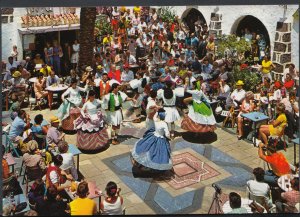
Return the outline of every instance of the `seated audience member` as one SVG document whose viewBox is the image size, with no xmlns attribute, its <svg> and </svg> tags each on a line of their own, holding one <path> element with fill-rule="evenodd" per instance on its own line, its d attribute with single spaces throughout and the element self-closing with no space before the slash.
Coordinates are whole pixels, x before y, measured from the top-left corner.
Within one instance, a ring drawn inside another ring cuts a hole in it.
<svg viewBox="0 0 300 217">
<path fill-rule="evenodd" d="M 71 184 L 65 181 L 68 181 L 66 180 L 72 181 L 73 179 L 73 177 L 72 176 L 67 174 L 66 172 L 61 169 L 60 168 L 60 167 L 63 163 L 63 157 L 60 155 L 56 155 L 53 159 L 53 161 L 48 167 L 46 174 L 46 186 L 48 187 L 53 186 L 60 192 L 64 190 L 66 188 L 71 187 Z"/>
<path fill-rule="evenodd" d="M 64 211 L 67 210 L 67 203 L 66 203 L 62 200 L 58 199 L 58 195 L 59 191 L 57 190 L 55 186 L 51 186 L 47 188 L 46 199 L 43 204 L 37 204 L 36 209 L 37 213 L 38 211 L 39 216 L 65 216 L 68 214 Z"/>
<path fill-rule="evenodd" d="M 21 106 L 21 105 L 19 101 L 15 98 L 16 99 L 12 99 L 13 102 L 9 110 L 11 119 L 12 119 L 12 122 L 18 115 L 19 110 L 20 112 Z"/>
<path fill-rule="evenodd" d="M 42 179 L 37 179 L 32 185 L 30 190 L 28 194 L 28 198 L 29 202 L 34 210 L 36 210 L 36 207 L 42 205 L 44 202 L 44 197 L 46 190 L 44 182 L 43 183 Z"/>
<path fill-rule="evenodd" d="M 71 216 L 76 215 L 93 215 L 97 214 L 97 206 L 95 202 L 87 197 L 89 193 L 88 183 L 84 181 L 79 184 L 77 188 L 77 192 L 78 198 L 77 198 L 71 202 L 70 202 L 69 206 L 70 208 Z"/>
<path fill-rule="evenodd" d="M 43 64 L 41 69 L 40 70 L 40 71 L 43 75 L 45 77 L 49 76 L 52 70 L 51 67 L 46 64 Z"/>
<path fill-rule="evenodd" d="M 48 95 L 48 91 L 45 90 L 45 84 L 46 80 L 45 80 L 43 75 L 42 73 L 38 73 L 37 77 L 37 81 L 34 84 L 34 92 L 36 99 L 40 100 L 41 99 L 46 98 Z M 48 100 L 49 102 L 49 98 L 48 96 Z"/>
<path fill-rule="evenodd" d="M 21 72 L 17 71 L 15 71 L 12 79 L 8 81 L 12 85 L 11 90 L 11 97 L 12 99 L 16 99 L 18 100 L 20 104 L 22 104 L 25 98 L 26 93 L 27 89 L 27 85 L 25 83 L 25 79 L 21 77 Z"/>
<path fill-rule="evenodd" d="M 264 181 L 270 184 L 276 185 L 278 177 L 288 174 L 291 174 L 291 170 L 290 165 L 287 160 L 283 153 L 279 152 L 276 151 L 276 146 L 277 140 L 269 137 L 269 141 L 267 145 L 262 144 L 264 143 L 259 143 L 258 154 L 259 158 L 260 158 L 270 165 L 270 166 L 272 170 L 269 170 L 265 172 Z M 266 147 L 266 154 L 263 149 L 265 149 Z"/>
<path fill-rule="evenodd" d="M 121 81 L 122 83 L 126 83 L 134 79 L 134 74 L 129 68 L 129 64 L 125 64 L 124 66 L 124 70 L 121 75 Z"/>
<path fill-rule="evenodd" d="M 107 195 L 104 200 L 101 201 L 100 208 L 103 214 L 106 215 L 121 215 L 123 211 L 122 207 L 123 201 L 123 199 L 120 195 L 119 197 L 120 190 L 115 183 L 111 181 L 106 186 L 106 195 Z"/>
<path fill-rule="evenodd" d="M 9 133 L 9 137 L 12 141 L 16 141 L 20 140 L 20 137 L 26 129 L 30 128 L 30 118 L 29 114 L 27 114 L 24 110 L 20 110 L 18 113 L 18 115 L 14 120 L 11 125 Z"/>
<path fill-rule="evenodd" d="M 282 201 L 277 201 L 276 204 L 277 212 L 280 213 L 297 213 L 300 211 L 296 208 L 296 204 L 299 204 L 300 202 L 299 182 L 299 178 L 298 177 L 291 180 L 291 184 L 292 190 L 290 191 L 281 193 L 281 195 Z M 282 204 L 285 203 L 286 205 Z"/>
<path fill-rule="evenodd" d="M 241 196 L 238 194 L 234 192 L 231 192 L 229 195 L 229 202 L 230 206 L 232 209 L 232 211 L 227 214 L 241 214 L 248 213 L 246 209 L 246 208 L 240 206 L 242 205 Z"/>
<path fill-rule="evenodd" d="M 43 116 L 44 115 L 39 114 L 35 116 L 33 126 L 32 124 L 31 130 L 34 140 L 36 140 L 37 141 L 39 145 L 39 149 L 43 150 L 46 146 L 45 136 L 47 135 L 48 127 L 47 125 L 42 125 L 43 121 L 44 121 Z"/>
<path fill-rule="evenodd" d="M 56 74 L 55 76 L 55 72 L 52 70 L 46 80 L 46 87 L 48 87 L 52 85 L 58 84 L 60 83 L 60 79 Z"/>
<path fill-rule="evenodd" d="M 236 89 L 231 93 L 230 97 L 226 102 L 226 107 L 229 108 L 231 107 L 229 106 L 233 106 L 238 109 L 242 102 L 245 97 L 246 92 L 243 88 L 244 82 L 240 80 L 236 82 Z"/>
<path fill-rule="evenodd" d="M 71 174 L 74 179 L 77 180 L 78 178 L 77 169 L 76 169 L 74 160 L 73 155 L 72 153 L 68 153 L 68 147 L 69 149 L 68 143 L 64 141 L 60 141 L 58 144 L 58 150 L 60 154 L 63 158 L 63 162 L 60 168 L 68 174 Z"/>
<path fill-rule="evenodd" d="M 44 62 L 43 59 L 42 59 L 40 54 L 36 54 L 34 59 L 33 60 L 33 61 L 35 65 L 40 64 L 42 64 L 43 66 Z"/>
<path fill-rule="evenodd" d="M 241 114 L 249 113 L 255 110 L 255 105 L 253 101 L 254 99 L 254 95 L 252 91 L 247 91 L 245 95 L 245 99 L 244 99 L 240 108 L 240 111 L 238 117 L 238 138 L 239 140 L 242 139 L 243 135 L 243 130 L 244 126 L 243 117 L 242 118 Z"/>
<path fill-rule="evenodd" d="M 290 74 L 291 78 L 294 79 L 298 77 L 298 73 L 300 72 L 297 72 L 297 71 L 294 64 L 290 64 L 288 68 L 285 68 L 284 72 L 283 73 L 282 81 L 283 83 L 286 78 L 286 75 L 289 74 Z"/>
<path fill-rule="evenodd" d="M 21 77 L 26 80 L 27 80 L 31 77 L 31 73 L 24 68 L 23 65 L 18 65 L 17 69 L 20 73 L 21 71 Z"/>
<path fill-rule="evenodd" d="M 264 178 L 265 172 L 261 167 L 258 167 L 253 169 L 253 173 L 256 179 L 247 181 L 247 191 L 256 196 L 263 196 L 269 199 L 270 199 L 270 188 L 268 184 L 264 182 Z M 268 203 L 272 203 L 271 201 Z M 265 204 L 260 204 L 263 205 Z M 269 205 L 271 204 L 266 204 Z M 264 202 L 263 200 L 262 202 Z M 267 202 L 266 200 L 265 202 Z"/>
<path fill-rule="evenodd" d="M 218 94 L 218 95 L 217 99 L 220 100 L 225 100 L 229 97 L 231 89 L 227 83 L 227 81 L 222 79 L 221 79 L 219 83 Z"/>
<path fill-rule="evenodd" d="M 60 132 L 58 129 L 60 123 L 59 119 L 55 116 L 52 116 L 50 120 L 51 126 L 48 130 L 46 138 L 47 142 L 47 144 L 52 145 L 52 144 L 57 145 L 59 142 L 64 140 L 65 134 Z"/>
<path fill-rule="evenodd" d="M 15 194 L 13 195 L 21 194 L 23 193 L 22 189 L 17 179 L 17 178 L 13 172 L 10 172 L 10 171 L 7 160 L 6 161 L 5 151 L 5 147 L 6 146 L 2 145 L 2 157 L 3 155 L 2 162 L 2 194 L 3 198 L 7 196 L 12 192 Z"/>
<path fill-rule="evenodd" d="M 28 152 L 23 155 L 23 161 L 25 166 L 32 171 L 30 174 L 30 178 L 31 180 L 41 178 L 45 173 L 46 166 L 44 158 L 41 156 L 41 152 L 38 149 L 38 144 L 37 142 L 33 140 L 33 142 L 29 143 Z"/>
<path fill-rule="evenodd" d="M 67 77 L 64 82 L 66 84 L 64 85 L 71 86 L 72 80 L 72 79 L 76 79 L 78 81 L 77 84 L 78 86 L 80 82 L 79 83 L 80 78 L 79 77 L 76 73 L 74 69 L 71 69 L 70 71 L 70 75 L 68 76 Z"/>
<path fill-rule="evenodd" d="M 264 144 L 267 144 L 268 140 L 268 136 L 280 136 L 285 128 L 287 124 L 287 118 L 285 114 L 285 106 L 283 103 L 279 103 L 276 107 L 276 114 L 278 114 L 278 115 L 275 121 L 270 122 L 270 124 L 268 125 L 261 125 L 259 131 L 259 137 L 257 138 L 262 139 L 262 140 Z"/>
</svg>

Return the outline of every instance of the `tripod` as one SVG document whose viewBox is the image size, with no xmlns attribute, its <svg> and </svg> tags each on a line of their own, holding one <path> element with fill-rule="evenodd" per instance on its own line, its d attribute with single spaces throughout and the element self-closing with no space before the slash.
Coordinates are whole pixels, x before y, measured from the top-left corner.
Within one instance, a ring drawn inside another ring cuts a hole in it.
<svg viewBox="0 0 300 217">
<path fill-rule="evenodd" d="M 220 199 L 221 194 L 222 193 L 216 190 L 214 194 L 212 203 L 211 204 L 210 208 L 208 212 L 208 214 L 223 214 L 223 211 L 221 206 L 222 202 L 221 197 Z"/>
</svg>

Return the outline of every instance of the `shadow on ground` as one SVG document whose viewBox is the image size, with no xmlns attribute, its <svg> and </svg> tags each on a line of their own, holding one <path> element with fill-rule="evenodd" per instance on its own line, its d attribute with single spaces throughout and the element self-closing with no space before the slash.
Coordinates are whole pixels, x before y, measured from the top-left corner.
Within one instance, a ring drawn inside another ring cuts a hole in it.
<svg viewBox="0 0 300 217">
<path fill-rule="evenodd" d="M 83 154 L 97 154 L 106 150 L 110 147 L 110 144 L 109 143 L 104 146 L 98 149 L 94 150 L 86 150 L 78 148 Z"/>
<path fill-rule="evenodd" d="M 217 141 L 217 134 L 215 132 L 199 133 L 188 132 L 185 132 L 181 133 L 182 138 L 187 141 L 193 143 L 209 144 L 214 142 Z"/>
</svg>

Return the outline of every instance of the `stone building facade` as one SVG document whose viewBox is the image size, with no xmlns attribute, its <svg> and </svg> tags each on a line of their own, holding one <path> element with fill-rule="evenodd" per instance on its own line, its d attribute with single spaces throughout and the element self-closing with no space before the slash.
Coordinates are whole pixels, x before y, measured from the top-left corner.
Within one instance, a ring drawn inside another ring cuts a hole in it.
<svg viewBox="0 0 300 217">
<path fill-rule="evenodd" d="M 180 18 L 182 18 L 187 15 L 192 8 L 198 10 L 204 17 L 209 28 L 210 33 L 215 34 L 231 34 L 236 32 L 241 21 L 247 16 L 251 16 L 262 22 L 268 33 L 270 44 L 270 51 L 272 60 L 277 66 L 276 71 L 281 72 L 290 63 L 294 63 L 299 70 L 299 5 L 260 5 L 240 6 L 236 5 L 232 6 L 192 6 L 176 6 L 172 8 Z M 13 22 L 3 23 L 2 26 L 2 60 L 6 61 L 11 52 L 12 46 L 16 44 L 18 46 L 20 55 L 22 55 L 23 43 L 23 35 L 18 31 L 21 27 L 21 18 L 26 12 L 26 8 L 16 8 L 13 12 L 13 18 L 9 18 Z M 76 8 L 76 14 L 80 14 L 80 8 Z M 55 10 L 59 10 L 57 7 Z"/>
</svg>

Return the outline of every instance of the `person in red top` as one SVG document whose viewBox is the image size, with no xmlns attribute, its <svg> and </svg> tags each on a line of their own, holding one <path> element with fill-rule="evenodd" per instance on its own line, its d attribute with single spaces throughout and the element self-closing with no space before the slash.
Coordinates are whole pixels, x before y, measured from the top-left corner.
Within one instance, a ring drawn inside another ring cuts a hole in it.
<svg viewBox="0 0 300 217">
<path fill-rule="evenodd" d="M 117 80 L 120 84 L 121 82 L 121 73 L 119 69 L 117 71 L 116 69 L 116 65 L 113 64 L 111 67 L 111 69 L 109 73 L 108 72 L 108 76 L 110 79 L 114 79 Z"/>
<path fill-rule="evenodd" d="M 293 81 L 292 77 L 290 73 L 287 73 L 286 76 L 284 83 L 284 87 L 289 91 L 290 90 L 294 87 L 294 79 Z"/>
<path fill-rule="evenodd" d="M 278 140 L 271 137 L 270 137 L 268 141 L 268 142 L 267 146 L 262 143 L 259 144 L 258 154 L 260 158 L 269 164 L 272 170 L 269 170 L 265 172 L 264 181 L 270 184 L 277 184 L 277 181 L 278 177 L 288 174 L 291 174 L 291 170 L 290 165 L 287 160 L 283 153 L 277 152 L 276 151 L 276 147 Z M 266 151 L 267 153 L 266 155 L 264 150 L 266 147 Z"/>
</svg>

